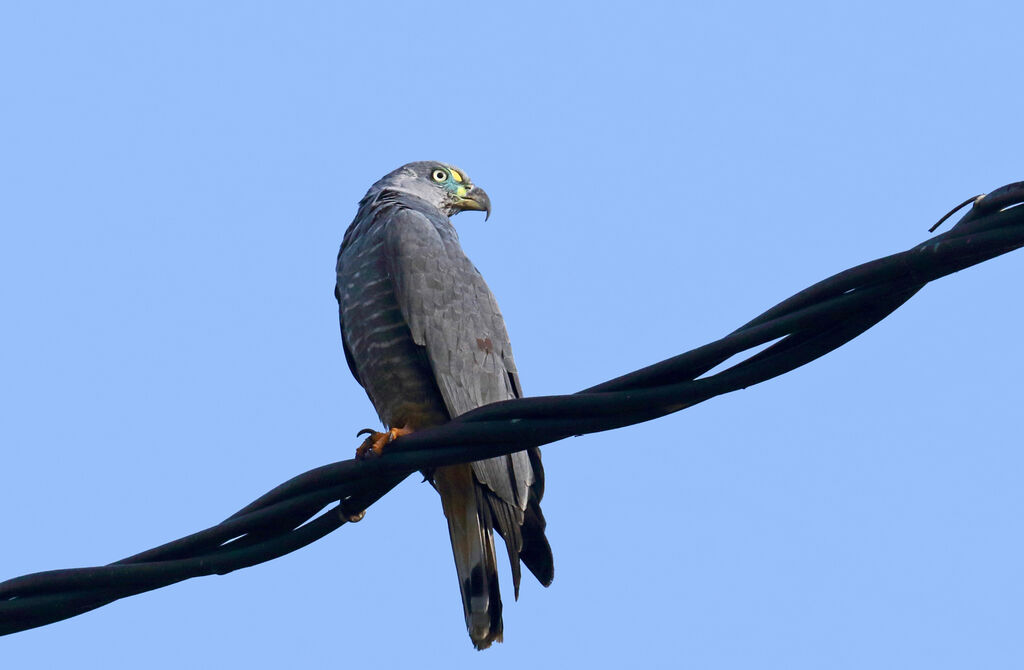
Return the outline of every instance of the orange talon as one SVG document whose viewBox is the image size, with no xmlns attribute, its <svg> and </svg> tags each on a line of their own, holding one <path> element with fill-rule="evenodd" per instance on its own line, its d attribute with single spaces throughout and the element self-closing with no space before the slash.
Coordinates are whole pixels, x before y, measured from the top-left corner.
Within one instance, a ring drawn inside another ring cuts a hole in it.
<svg viewBox="0 0 1024 670">
<path fill-rule="evenodd" d="M 363 429 L 357 433 L 357 437 L 367 433 L 368 436 L 361 445 L 357 448 L 355 456 L 356 460 L 361 460 L 382 455 L 384 447 L 392 441 L 403 435 L 413 433 L 412 429 L 404 427 L 394 427 L 385 432 L 379 432 L 368 429 Z"/>
</svg>

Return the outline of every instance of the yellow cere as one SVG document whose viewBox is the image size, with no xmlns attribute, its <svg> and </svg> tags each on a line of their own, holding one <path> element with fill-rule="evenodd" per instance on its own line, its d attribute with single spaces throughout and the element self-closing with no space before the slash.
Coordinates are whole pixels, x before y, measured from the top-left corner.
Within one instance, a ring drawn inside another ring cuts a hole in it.
<svg viewBox="0 0 1024 670">
<path fill-rule="evenodd" d="M 456 191 L 456 193 L 459 197 L 463 197 L 466 195 L 467 191 L 465 187 L 463 186 L 459 186 Z"/>
<path fill-rule="evenodd" d="M 457 170 L 453 169 L 450 170 L 451 175 L 455 181 L 460 183 L 463 181 L 463 177 L 461 175 Z"/>
</svg>

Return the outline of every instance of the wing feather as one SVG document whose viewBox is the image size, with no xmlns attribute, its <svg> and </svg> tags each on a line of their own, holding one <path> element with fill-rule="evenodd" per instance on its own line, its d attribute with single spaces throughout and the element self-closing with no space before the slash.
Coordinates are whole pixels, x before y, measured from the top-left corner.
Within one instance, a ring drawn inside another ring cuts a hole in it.
<svg viewBox="0 0 1024 670">
<path fill-rule="evenodd" d="M 449 413 L 453 417 L 492 402 L 522 397 L 522 390 L 505 324 L 494 296 L 471 261 L 464 255 L 451 222 L 442 214 L 407 208 L 394 208 L 385 227 L 383 251 L 398 305 L 416 344 L 423 348 Z M 525 551 L 527 567 L 546 585 L 551 581 L 551 552 L 544 535 L 544 522 L 538 506 L 544 485 L 539 450 L 534 449 L 472 463 L 473 474 L 483 490 L 487 513 L 507 544 L 516 596 L 520 585 L 519 554 Z"/>
<path fill-rule="evenodd" d="M 506 328 L 495 298 L 479 273 L 463 252 L 454 229 L 446 217 L 400 207 L 391 216 L 384 234 L 384 250 L 399 306 L 416 343 L 425 348 L 437 383 L 450 414 L 456 416 L 488 403 L 519 397 L 522 393 Z M 504 501 L 522 510 L 526 507 L 529 487 L 535 479 L 528 455 L 524 453 L 474 463 L 474 470 L 479 480 Z"/>
</svg>

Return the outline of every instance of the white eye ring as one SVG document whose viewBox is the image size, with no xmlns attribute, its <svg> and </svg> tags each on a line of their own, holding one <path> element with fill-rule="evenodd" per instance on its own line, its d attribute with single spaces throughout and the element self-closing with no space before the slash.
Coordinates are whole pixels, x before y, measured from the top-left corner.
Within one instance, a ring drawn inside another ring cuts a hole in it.
<svg viewBox="0 0 1024 670">
<path fill-rule="evenodd" d="M 446 180 L 448 176 L 444 170 L 440 169 L 435 169 L 432 174 L 432 178 L 437 182 L 442 182 Z"/>
</svg>

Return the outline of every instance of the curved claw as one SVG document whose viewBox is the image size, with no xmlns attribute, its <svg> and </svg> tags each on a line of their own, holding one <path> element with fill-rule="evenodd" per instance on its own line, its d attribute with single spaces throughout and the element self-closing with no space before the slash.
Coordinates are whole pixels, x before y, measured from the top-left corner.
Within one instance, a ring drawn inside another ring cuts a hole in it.
<svg viewBox="0 0 1024 670">
<path fill-rule="evenodd" d="M 358 446 L 355 455 L 355 460 L 362 460 L 379 455 L 379 448 L 375 445 L 379 440 L 380 436 L 384 436 L 387 434 L 377 433 L 370 431 L 370 435 Z M 363 435 L 362 430 L 359 435 Z"/>
<path fill-rule="evenodd" d="M 380 456 L 388 443 L 403 435 L 410 434 L 412 430 L 404 427 L 400 428 L 394 427 L 383 433 L 367 429 L 360 430 L 356 437 L 366 434 L 368 435 L 361 445 L 357 448 L 355 456 L 356 460 L 363 460 L 367 458 Z"/>
</svg>

